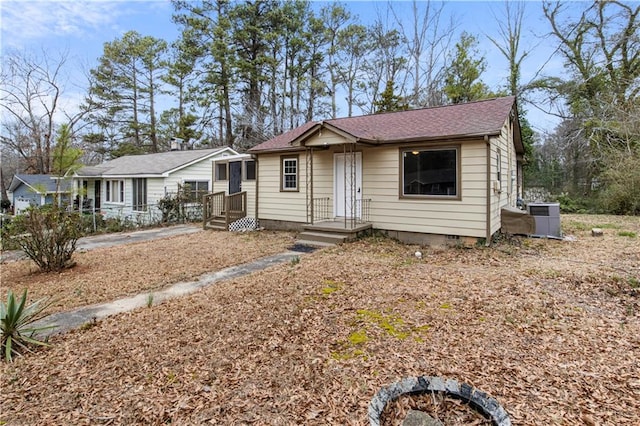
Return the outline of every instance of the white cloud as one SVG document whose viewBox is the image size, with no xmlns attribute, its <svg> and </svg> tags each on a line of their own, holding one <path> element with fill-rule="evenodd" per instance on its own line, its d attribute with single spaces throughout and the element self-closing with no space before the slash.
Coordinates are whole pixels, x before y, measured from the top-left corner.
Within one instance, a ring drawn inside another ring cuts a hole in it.
<svg viewBox="0 0 640 426">
<path fill-rule="evenodd" d="M 106 26 L 113 26 L 124 11 L 122 7 L 127 3 L 109 1 L 24 1 L 6 0 L 0 2 L 0 11 L 2 31 L 2 45 L 13 47 L 21 47 L 34 41 L 54 37 L 84 37 Z"/>
</svg>

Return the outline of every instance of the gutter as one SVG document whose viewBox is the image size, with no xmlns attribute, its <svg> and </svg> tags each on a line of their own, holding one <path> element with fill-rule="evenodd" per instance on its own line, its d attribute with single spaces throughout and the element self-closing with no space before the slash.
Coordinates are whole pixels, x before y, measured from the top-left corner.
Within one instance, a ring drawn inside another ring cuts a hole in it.
<svg viewBox="0 0 640 426">
<path fill-rule="evenodd" d="M 484 135 L 484 140 L 486 144 L 486 221 L 485 219 L 486 225 L 485 246 L 489 247 L 491 244 L 491 196 L 492 187 L 491 182 L 491 144 L 488 135 Z"/>
</svg>

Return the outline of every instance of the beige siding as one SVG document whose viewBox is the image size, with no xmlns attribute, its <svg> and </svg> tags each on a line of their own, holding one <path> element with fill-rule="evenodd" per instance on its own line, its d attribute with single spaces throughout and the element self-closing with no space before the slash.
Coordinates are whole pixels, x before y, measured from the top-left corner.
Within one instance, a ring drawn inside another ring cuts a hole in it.
<svg viewBox="0 0 640 426">
<path fill-rule="evenodd" d="M 486 167 L 485 162 L 486 152 L 484 142 L 479 141 L 475 143 L 466 143 L 461 146 L 461 200 L 436 200 L 400 198 L 400 152 L 398 147 L 390 147 L 369 149 L 363 153 L 363 198 L 371 200 L 371 220 L 375 228 L 396 231 L 480 237 L 485 236 L 486 198 Z"/>
<path fill-rule="evenodd" d="M 258 163 L 259 170 L 258 174 L 259 190 L 259 219 L 264 219 L 286 221 L 305 223 L 307 220 L 306 197 L 306 166 L 305 153 L 303 152 L 298 154 L 298 164 L 299 169 L 298 180 L 298 191 L 280 191 L 281 168 L 280 164 L 281 158 L 280 154 L 266 154 L 260 155 Z"/>
<path fill-rule="evenodd" d="M 321 134 L 317 134 L 304 143 L 306 147 L 314 146 L 341 145 L 347 142 L 345 138 L 341 136 L 330 131 L 324 130 Z"/>
<path fill-rule="evenodd" d="M 511 122 L 507 119 L 499 136 L 491 138 L 491 181 L 497 181 L 497 154 L 499 149 L 501 156 L 501 179 L 491 191 L 491 206 L 490 210 L 491 232 L 492 234 L 498 231 L 501 226 L 500 213 L 502 208 L 506 206 L 515 206 L 517 197 L 517 184 L 512 178 L 512 173 L 515 178 L 517 165 L 516 155 L 512 137 L 513 131 Z"/>
</svg>

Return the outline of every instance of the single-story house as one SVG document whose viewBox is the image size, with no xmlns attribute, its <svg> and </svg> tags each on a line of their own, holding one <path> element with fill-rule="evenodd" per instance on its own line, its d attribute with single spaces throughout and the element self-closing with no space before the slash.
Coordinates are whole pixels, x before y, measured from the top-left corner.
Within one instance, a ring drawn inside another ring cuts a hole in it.
<svg viewBox="0 0 640 426">
<path fill-rule="evenodd" d="M 59 180 L 51 175 L 45 174 L 27 175 L 29 174 L 15 174 L 9 187 L 10 199 L 14 208 L 14 213 L 18 214 L 30 206 L 41 206 L 54 203 L 56 193 L 58 196 L 58 201 L 62 202 L 66 195 L 67 199 L 70 192 L 70 182 L 63 180 Z"/>
<path fill-rule="evenodd" d="M 422 244 L 445 244 L 476 241 L 482 239 L 489 241 L 501 227 L 501 207 L 515 206 L 521 192 L 523 149 L 515 97 L 503 97 L 469 103 L 371 115 L 310 122 L 256 146 L 248 151 L 255 159 L 256 211 L 260 226 L 275 229 L 341 228 L 354 230 L 367 228 L 379 230 L 403 241 Z"/>
<path fill-rule="evenodd" d="M 91 211 L 99 211 L 107 217 L 127 219 L 140 223 L 154 222 L 162 216 L 157 206 L 159 200 L 169 194 L 177 194 L 179 187 L 188 188 L 195 200 L 212 191 L 212 161 L 217 158 L 238 155 L 236 151 L 228 147 L 211 149 L 195 150 L 176 150 L 160 153 L 122 156 L 99 165 L 82 167 L 73 176 L 73 186 L 75 195 L 79 198 L 79 205 Z"/>
</svg>

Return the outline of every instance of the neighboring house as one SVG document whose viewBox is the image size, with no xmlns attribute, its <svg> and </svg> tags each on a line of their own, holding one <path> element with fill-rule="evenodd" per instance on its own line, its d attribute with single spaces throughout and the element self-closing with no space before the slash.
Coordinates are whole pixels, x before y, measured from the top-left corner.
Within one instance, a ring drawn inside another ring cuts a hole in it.
<svg viewBox="0 0 640 426">
<path fill-rule="evenodd" d="M 515 205 L 521 190 L 521 163 L 524 152 L 514 96 L 469 103 L 373 115 L 310 122 L 261 144 L 248 151 L 257 158 L 258 219 L 262 227 L 278 229 L 310 229 L 309 225 L 353 229 L 374 228 L 404 241 L 422 244 L 438 244 L 490 238 L 501 228 L 501 207 Z"/>
<path fill-rule="evenodd" d="M 242 193 L 246 194 L 241 202 L 243 206 L 238 206 L 242 211 L 243 217 L 230 224 L 229 229 L 233 230 L 254 229 L 258 226 L 257 215 L 258 201 L 256 187 L 257 172 L 255 159 L 250 154 L 240 154 L 236 155 L 217 158 L 213 161 L 212 178 L 213 185 L 211 191 L 213 194 L 223 192 L 227 195 L 232 195 Z"/>
<path fill-rule="evenodd" d="M 140 222 L 150 222 L 160 218 L 161 214 L 157 206 L 158 200 L 169 194 L 177 194 L 180 185 L 185 188 L 187 184 L 195 201 L 212 190 L 212 161 L 217 158 L 238 155 L 232 148 L 224 147 L 215 149 L 174 151 L 152 154 L 123 156 L 96 166 L 86 166 L 77 171 L 73 177 L 75 193 L 84 209 L 100 211 L 107 217 L 115 217 Z"/>
<path fill-rule="evenodd" d="M 70 183 L 61 179 L 58 186 L 58 180 L 50 175 L 37 174 L 39 175 L 15 174 L 9 187 L 10 199 L 14 208 L 14 213 L 19 214 L 30 206 L 42 206 L 46 204 L 53 204 L 57 192 L 59 202 L 62 202 L 64 197 L 69 195 Z"/>
</svg>

